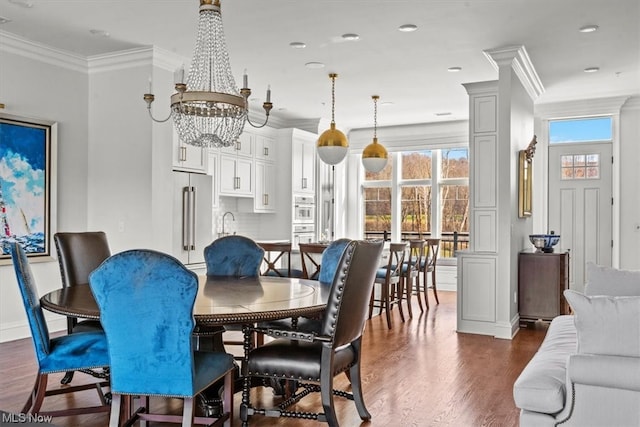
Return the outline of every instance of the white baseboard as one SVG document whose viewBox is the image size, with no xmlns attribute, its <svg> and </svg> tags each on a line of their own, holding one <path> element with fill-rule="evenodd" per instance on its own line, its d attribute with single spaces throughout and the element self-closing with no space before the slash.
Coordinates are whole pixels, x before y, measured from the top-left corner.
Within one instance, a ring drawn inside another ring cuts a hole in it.
<svg viewBox="0 0 640 427">
<path fill-rule="evenodd" d="M 31 332 L 28 324 L 25 320 L 24 322 L 12 322 L 8 324 L 3 324 L 0 328 L 0 343 L 22 339 L 31 337 Z M 57 318 L 47 319 L 47 325 L 50 333 L 67 330 L 67 325 L 66 318 L 62 317 L 55 317 Z"/>
</svg>

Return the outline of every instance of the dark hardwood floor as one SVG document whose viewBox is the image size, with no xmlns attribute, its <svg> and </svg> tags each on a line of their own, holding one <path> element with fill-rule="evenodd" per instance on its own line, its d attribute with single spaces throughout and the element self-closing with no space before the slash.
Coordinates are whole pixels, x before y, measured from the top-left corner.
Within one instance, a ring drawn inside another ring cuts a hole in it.
<svg viewBox="0 0 640 427">
<path fill-rule="evenodd" d="M 363 425 L 380 427 L 395 426 L 449 426 L 453 427 L 500 426 L 518 426 L 518 411 L 513 402 L 512 389 L 514 381 L 540 345 L 546 331 L 545 326 L 538 324 L 520 331 L 513 340 L 498 340 L 490 337 L 456 332 L 456 293 L 440 291 L 440 304 L 421 315 L 414 298 L 414 318 L 402 324 L 397 310 L 393 310 L 393 329 L 388 331 L 384 317 L 377 316 L 367 323 L 364 336 L 363 365 L 363 385 L 366 404 L 373 417 L 369 423 L 361 423 L 353 402 L 336 397 L 337 412 L 342 426 L 349 427 Z M 35 378 L 35 363 L 31 340 L 26 339 L 0 344 L 0 411 L 20 412 Z M 102 427 L 108 425 L 108 414 L 96 414 L 54 419 L 54 424 L 60 426 Z M 95 392 L 87 391 L 73 397 L 52 397 L 45 400 L 46 407 L 92 403 L 96 400 Z M 251 419 L 251 426 L 293 426 L 324 425 L 315 421 L 258 417 Z M 298 407 L 308 411 L 316 411 L 319 407 L 319 396 L 308 396 Z M 269 401 L 273 399 L 270 389 L 258 388 L 252 391 L 252 400 Z M 180 401 L 156 400 L 152 405 L 175 411 L 180 411 Z M 336 378 L 336 388 L 347 386 L 348 380 L 342 375 Z M 50 376 L 50 387 L 58 387 L 61 374 Z M 240 426 L 237 413 L 240 396 L 237 392 L 234 426 Z M 74 383 L 92 379 L 82 374 L 77 374 Z"/>
</svg>

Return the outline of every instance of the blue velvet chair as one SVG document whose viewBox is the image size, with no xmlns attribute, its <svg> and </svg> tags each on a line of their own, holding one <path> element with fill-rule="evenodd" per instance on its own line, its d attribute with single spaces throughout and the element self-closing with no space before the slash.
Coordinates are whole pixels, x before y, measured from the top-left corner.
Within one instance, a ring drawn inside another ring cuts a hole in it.
<svg viewBox="0 0 640 427">
<path fill-rule="evenodd" d="M 204 249 L 204 254 L 208 276 L 256 277 L 260 275 L 260 269 L 264 255 L 264 250 L 252 239 L 239 235 L 229 235 L 217 239 Z M 216 335 L 226 331 L 240 331 L 240 325 L 231 325 L 223 327 L 205 325 L 197 328 L 194 335 L 198 341 L 198 346 L 202 345 L 202 338 L 207 337 L 213 338 L 212 342 L 216 339 Z M 242 340 L 224 340 L 223 343 L 228 346 L 232 345 L 239 346 L 244 344 Z M 262 338 L 256 337 L 260 344 Z M 240 360 L 240 356 L 235 357 Z"/>
<path fill-rule="evenodd" d="M 93 383 L 47 390 L 47 382 L 49 374 L 73 371 L 80 371 L 107 367 L 109 363 L 109 356 L 107 348 L 107 341 L 104 332 L 80 332 L 50 339 L 48 329 L 40 303 L 37 290 L 26 254 L 21 246 L 15 242 L 10 244 L 10 251 L 19 288 L 27 315 L 33 341 L 38 368 L 37 378 L 33 389 L 21 412 L 55 417 L 89 413 L 108 412 L 110 408 L 102 390 L 103 387 L 108 387 L 109 383 L 103 380 Z M 45 397 L 65 393 L 70 393 L 89 389 L 96 389 L 99 398 L 100 404 L 96 406 L 45 411 L 40 410 Z"/>
<path fill-rule="evenodd" d="M 351 239 L 342 238 L 334 241 L 326 248 L 322 254 L 320 269 L 318 277 L 318 280 L 322 283 L 330 285 L 333 281 L 337 268 L 343 253 L 348 244 L 351 242 Z"/>
<path fill-rule="evenodd" d="M 191 336 L 195 324 L 193 310 L 198 289 L 198 277 L 172 256 L 151 250 L 129 250 L 110 257 L 90 275 L 90 285 L 101 313 L 101 321 L 107 337 L 111 365 L 111 389 L 113 396 L 110 425 L 118 426 L 121 413 L 130 414 L 131 396 L 145 396 L 145 409 L 136 410 L 130 421 L 141 420 L 172 422 L 188 426 L 195 424 L 211 424 L 215 419 L 194 416 L 194 397 L 214 383 L 224 378 L 223 412 L 219 418 L 226 426 L 230 426 L 233 410 L 233 376 L 234 364 L 232 356 L 222 352 L 193 352 Z M 149 414 L 148 396 L 172 397 L 184 399 L 183 415 Z M 125 407 L 121 410 L 124 395 Z"/>
<path fill-rule="evenodd" d="M 238 235 L 231 235 L 217 239 L 204 249 L 204 254 L 208 276 L 257 277 L 260 273 L 260 268 L 264 255 L 264 251 L 256 242 L 249 238 Z"/>
<path fill-rule="evenodd" d="M 243 426 L 247 426 L 251 415 L 281 416 L 325 421 L 332 427 L 339 426 L 333 402 L 334 394 L 354 400 L 359 415 L 362 420 L 369 420 L 371 416 L 365 405 L 362 392 L 360 366 L 362 347 L 362 333 L 368 313 L 369 301 L 383 245 L 382 241 L 375 242 L 353 241 L 348 243 L 337 264 L 329 293 L 327 307 L 319 323 L 319 327 L 311 330 L 290 328 L 278 330 L 257 327 L 258 332 L 269 334 L 276 339 L 250 351 L 247 364 L 243 369 L 244 381 L 240 414 Z M 271 385 L 284 381 L 298 380 L 302 389 L 273 408 L 256 408 L 251 405 L 250 386 L 253 378 L 271 380 Z M 320 391 L 323 413 L 307 413 L 308 407 L 304 406 L 288 410 L 291 406 L 313 391 Z M 333 378 L 343 372 L 348 372 L 351 384 L 351 393 L 333 389 Z"/>
</svg>

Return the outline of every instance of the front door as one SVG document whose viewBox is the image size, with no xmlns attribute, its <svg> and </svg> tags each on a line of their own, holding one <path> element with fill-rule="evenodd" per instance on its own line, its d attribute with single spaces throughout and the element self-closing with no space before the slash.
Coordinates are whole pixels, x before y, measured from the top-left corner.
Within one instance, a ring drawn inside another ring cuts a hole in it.
<svg viewBox="0 0 640 427">
<path fill-rule="evenodd" d="M 566 143 L 549 145 L 549 230 L 561 235 L 556 251 L 570 251 L 570 277 L 571 287 L 579 291 L 583 290 L 585 279 L 585 264 L 590 261 L 602 266 L 611 266 L 612 249 L 612 143 Z"/>
</svg>

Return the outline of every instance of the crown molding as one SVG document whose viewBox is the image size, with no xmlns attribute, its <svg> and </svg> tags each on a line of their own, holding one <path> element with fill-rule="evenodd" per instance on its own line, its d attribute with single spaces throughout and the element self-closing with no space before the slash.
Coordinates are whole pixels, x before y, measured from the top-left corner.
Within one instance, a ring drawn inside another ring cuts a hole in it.
<svg viewBox="0 0 640 427">
<path fill-rule="evenodd" d="M 544 91 L 544 87 L 529 57 L 525 47 L 522 45 L 520 46 L 509 46 L 500 48 L 484 50 L 483 52 L 493 67 L 498 71 L 500 66 L 510 66 L 516 74 L 531 98 L 534 102 Z"/>
<path fill-rule="evenodd" d="M 66 51 L 50 47 L 40 43 L 34 42 L 5 31 L 0 31 L 0 52 L 4 52 L 34 60 L 76 72 L 87 73 L 88 69 L 87 59 L 83 56 Z"/>
<path fill-rule="evenodd" d="M 95 55 L 88 58 L 89 70 L 91 74 L 96 73 L 105 72 L 152 64 L 156 67 L 173 72 L 187 62 L 185 58 L 172 52 L 166 50 L 155 46 L 146 46 L 148 47 L 137 48 L 109 53 L 100 55 Z"/>
<path fill-rule="evenodd" d="M 633 96 L 629 98 L 628 98 L 622 107 L 622 109 L 627 110 L 635 110 L 640 109 L 640 96 Z"/>
<path fill-rule="evenodd" d="M 629 96 L 620 96 L 618 97 L 595 98 L 543 104 L 534 104 L 534 111 L 535 116 L 545 119 L 555 119 L 588 116 L 619 114 L 621 109 L 630 98 Z"/>
</svg>

